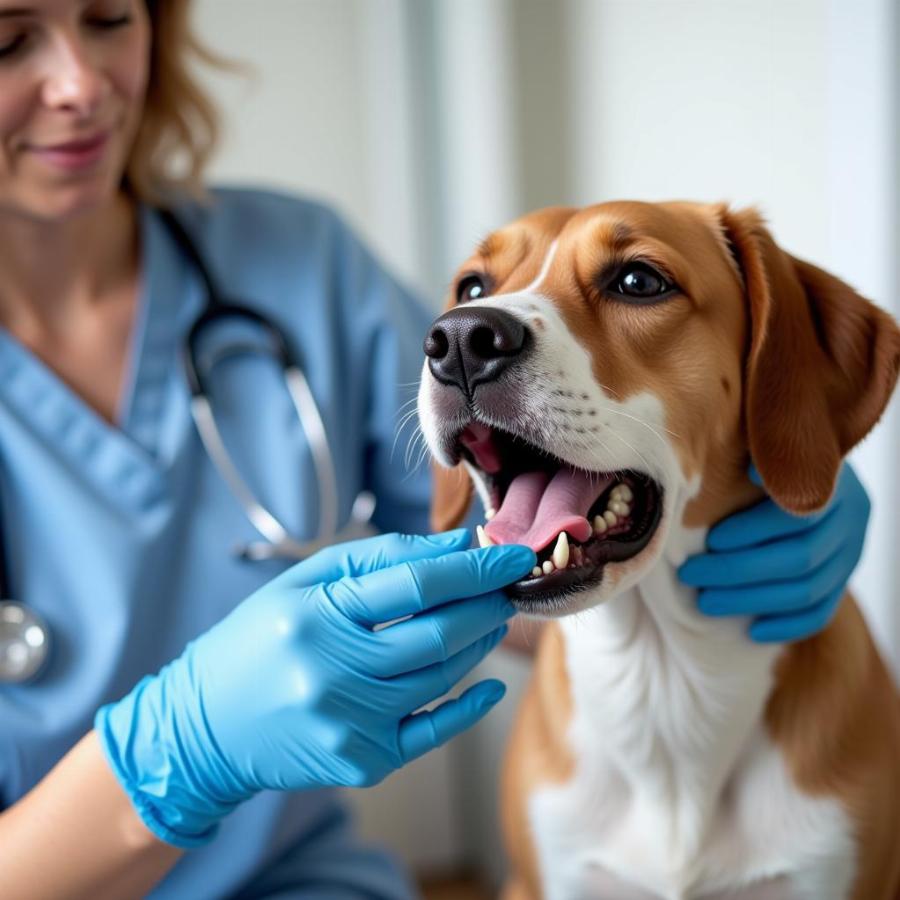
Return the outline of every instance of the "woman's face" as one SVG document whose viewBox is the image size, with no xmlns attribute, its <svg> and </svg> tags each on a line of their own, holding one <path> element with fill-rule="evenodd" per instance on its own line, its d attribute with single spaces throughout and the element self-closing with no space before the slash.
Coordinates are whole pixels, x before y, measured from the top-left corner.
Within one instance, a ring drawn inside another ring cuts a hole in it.
<svg viewBox="0 0 900 900">
<path fill-rule="evenodd" d="M 141 118 L 148 77 L 151 31 L 145 0 L 0 0 L 0 217 L 22 216 L 41 221 L 59 221 L 110 200 L 116 194 Z"/>
</svg>

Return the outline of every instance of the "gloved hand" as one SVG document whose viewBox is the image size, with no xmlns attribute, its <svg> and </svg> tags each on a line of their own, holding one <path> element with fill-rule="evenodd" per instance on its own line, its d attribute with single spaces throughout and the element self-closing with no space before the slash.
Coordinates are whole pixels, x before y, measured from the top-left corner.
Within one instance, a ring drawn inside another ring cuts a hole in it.
<svg viewBox="0 0 900 900">
<path fill-rule="evenodd" d="M 768 499 L 723 520 L 708 533 L 707 546 L 711 553 L 690 558 L 679 568 L 679 577 L 687 584 L 700 588 L 698 602 L 700 610 L 710 616 L 748 615 L 757 617 L 750 626 L 749 636 L 757 642 L 784 642 L 805 638 L 825 627 L 832 617 L 861 554 L 870 511 L 870 500 L 849 462 L 844 464 L 829 506 L 814 515 L 801 517 L 785 512 Z M 751 466 L 750 477 L 756 485 L 763 485 L 758 472 Z"/>
<path fill-rule="evenodd" d="M 499 642 L 515 609 L 498 589 L 524 575 L 536 562 L 528 547 L 510 545 L 467 551 L 470 534 L 463 529 L 429 537 L 388 535 L 331 547 L 296 565 L 250 596 L 155 676 L 144 678 L 124 699 L 99 709 L 94 723 L 111 766 L 147 826 L 161 839 L 188 848 L 212 838 L 219 818 L 262 789 L 298 790 L 335 785 L 370 785 L 475 723 L 502 697 L 502 682 L 484 681 L 432 711 L 412 713 L 445 693 Z M 413 617 L 376 631 L 373 627 L 408 615 Z"/>
</svg>

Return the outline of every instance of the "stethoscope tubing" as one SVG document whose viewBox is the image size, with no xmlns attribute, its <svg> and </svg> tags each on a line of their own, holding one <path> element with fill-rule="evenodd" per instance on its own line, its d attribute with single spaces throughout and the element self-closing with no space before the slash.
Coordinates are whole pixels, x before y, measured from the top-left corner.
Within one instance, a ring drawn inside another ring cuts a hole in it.
<svg viewBox="0 0 900 900">
<path fill-rule="evenodd" d="M 301 560 L 330 545 L 361 536 L 371 531 L 368 525 L 374 503 L 369 495 L 358 496 L 348 525 L 338 532 L 340 513 L 335 466 L 322 416 L 301 367 L 281 330 L 263 314 L 242 304 L 224 300 L 200 252 L 177 216 L 166 208 L 158 211 L 169 231 L 204 283 L 206 304 L 189 331 L 182 350 L 182 362 L 191 397 L 190 410 L 204 449 L 251 523 L 265 540 L 236 546 L 233 552 L 242 559 L 257 561 L 275 558 Z M 318 527 L 315 539 L 298 541 L 273 514 L 259 502 L 229 456 L 216 421 L 207 390 L 209 371 L 225 357 L 240 352 L 262 352 L 257 345 L 233 345 L 207 362 L 201 360 L 200 342 L 205 331 L 226 319 L 240 319 L 262 329 L 268 337 L 272 355 L 278 360 L 310 451 L 318 487 Z M 11 599 L 6 558 L 0 533 L 0 684 L 22 683 L 36 679 L 46 667 L 51 645 L 51 629 L 40 614 Z"/>
</svg>

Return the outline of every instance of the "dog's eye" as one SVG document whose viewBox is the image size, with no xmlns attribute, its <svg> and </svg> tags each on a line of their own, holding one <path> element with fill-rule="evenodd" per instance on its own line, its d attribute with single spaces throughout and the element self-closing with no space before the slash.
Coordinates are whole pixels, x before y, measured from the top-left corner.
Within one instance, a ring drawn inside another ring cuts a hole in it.
<svg viewBox="0 0 900 900">
<path fill-rule="evenodd" d="M 617 274 L 611 283 L 609 288 L 611 292 L 626 297 L 642 300 L 651 300 L 664 296 L 677 288 L 672 282 L 646 263 L 630 263 Z"/>
<path fill-rule="evenodd" d="M 457 303 L 463 303 L 484 297 L 488 293 L 488 289 L 485 279 L 481 276 L 477 274 L 471 274 L 462 278 L 457 286 L 456 297 Z"/>
</svg>

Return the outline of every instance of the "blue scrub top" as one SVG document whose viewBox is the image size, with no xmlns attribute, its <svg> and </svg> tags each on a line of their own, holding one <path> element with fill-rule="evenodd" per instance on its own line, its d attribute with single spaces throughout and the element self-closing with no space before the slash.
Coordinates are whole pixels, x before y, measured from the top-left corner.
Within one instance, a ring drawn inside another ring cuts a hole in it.
<svg viewBox="0 0 900 900">
<path fill-rule="evenodd" d="M 33 685 L 0 685 L 0 809 L 21 797 L 88 731 L 97 707 L 125 695 L 144 674 L 153 673 L 285 566 L 284 562 L 252 563 L 233 558 L 234 545 L 260 539 L 201 447 L 191 416 L 180 356 L 184 338 L 205 300 L 200 280 L 152 208 L 141 208 L 142 279 L 138 317 L 131 344 L 128 380 L 115 426 L 109 425 L 30 352 L 0 328 L 0 523 L 14 594 L 49 621 L 55 643 L 49 671 Z M 424 532 L 427 528 L 428 466 L 407 469 L 405 435 L 394 445 L 401 407 L 415 396 L 429 316 L 380 266 L 332 212 L 316 203 L 256 190 L 219 189 L 210 207 L 187 202 L 178 210 L 225 294 L 261 311 L 282 328 L 299 355 L 325 423 L 335 461 L 344 521 L 359 490 L 371 490 L 377 498 L 375 524 L 384 531 Z M 227 817 L 212 844 L 188 852 L 150 896 L 183 900 L 215 897 L 408 898 L 415 890 L 387 858 L 357 843 L 334 791 L 260 794 Z M 259 498 L 295 535 L 314 537 L 318 514 L 313 465 L 279 367 L 270 357 L 243 356 L 226 359 L 215 370 L 211 395 L 226 445 Z"/>
</svg>

